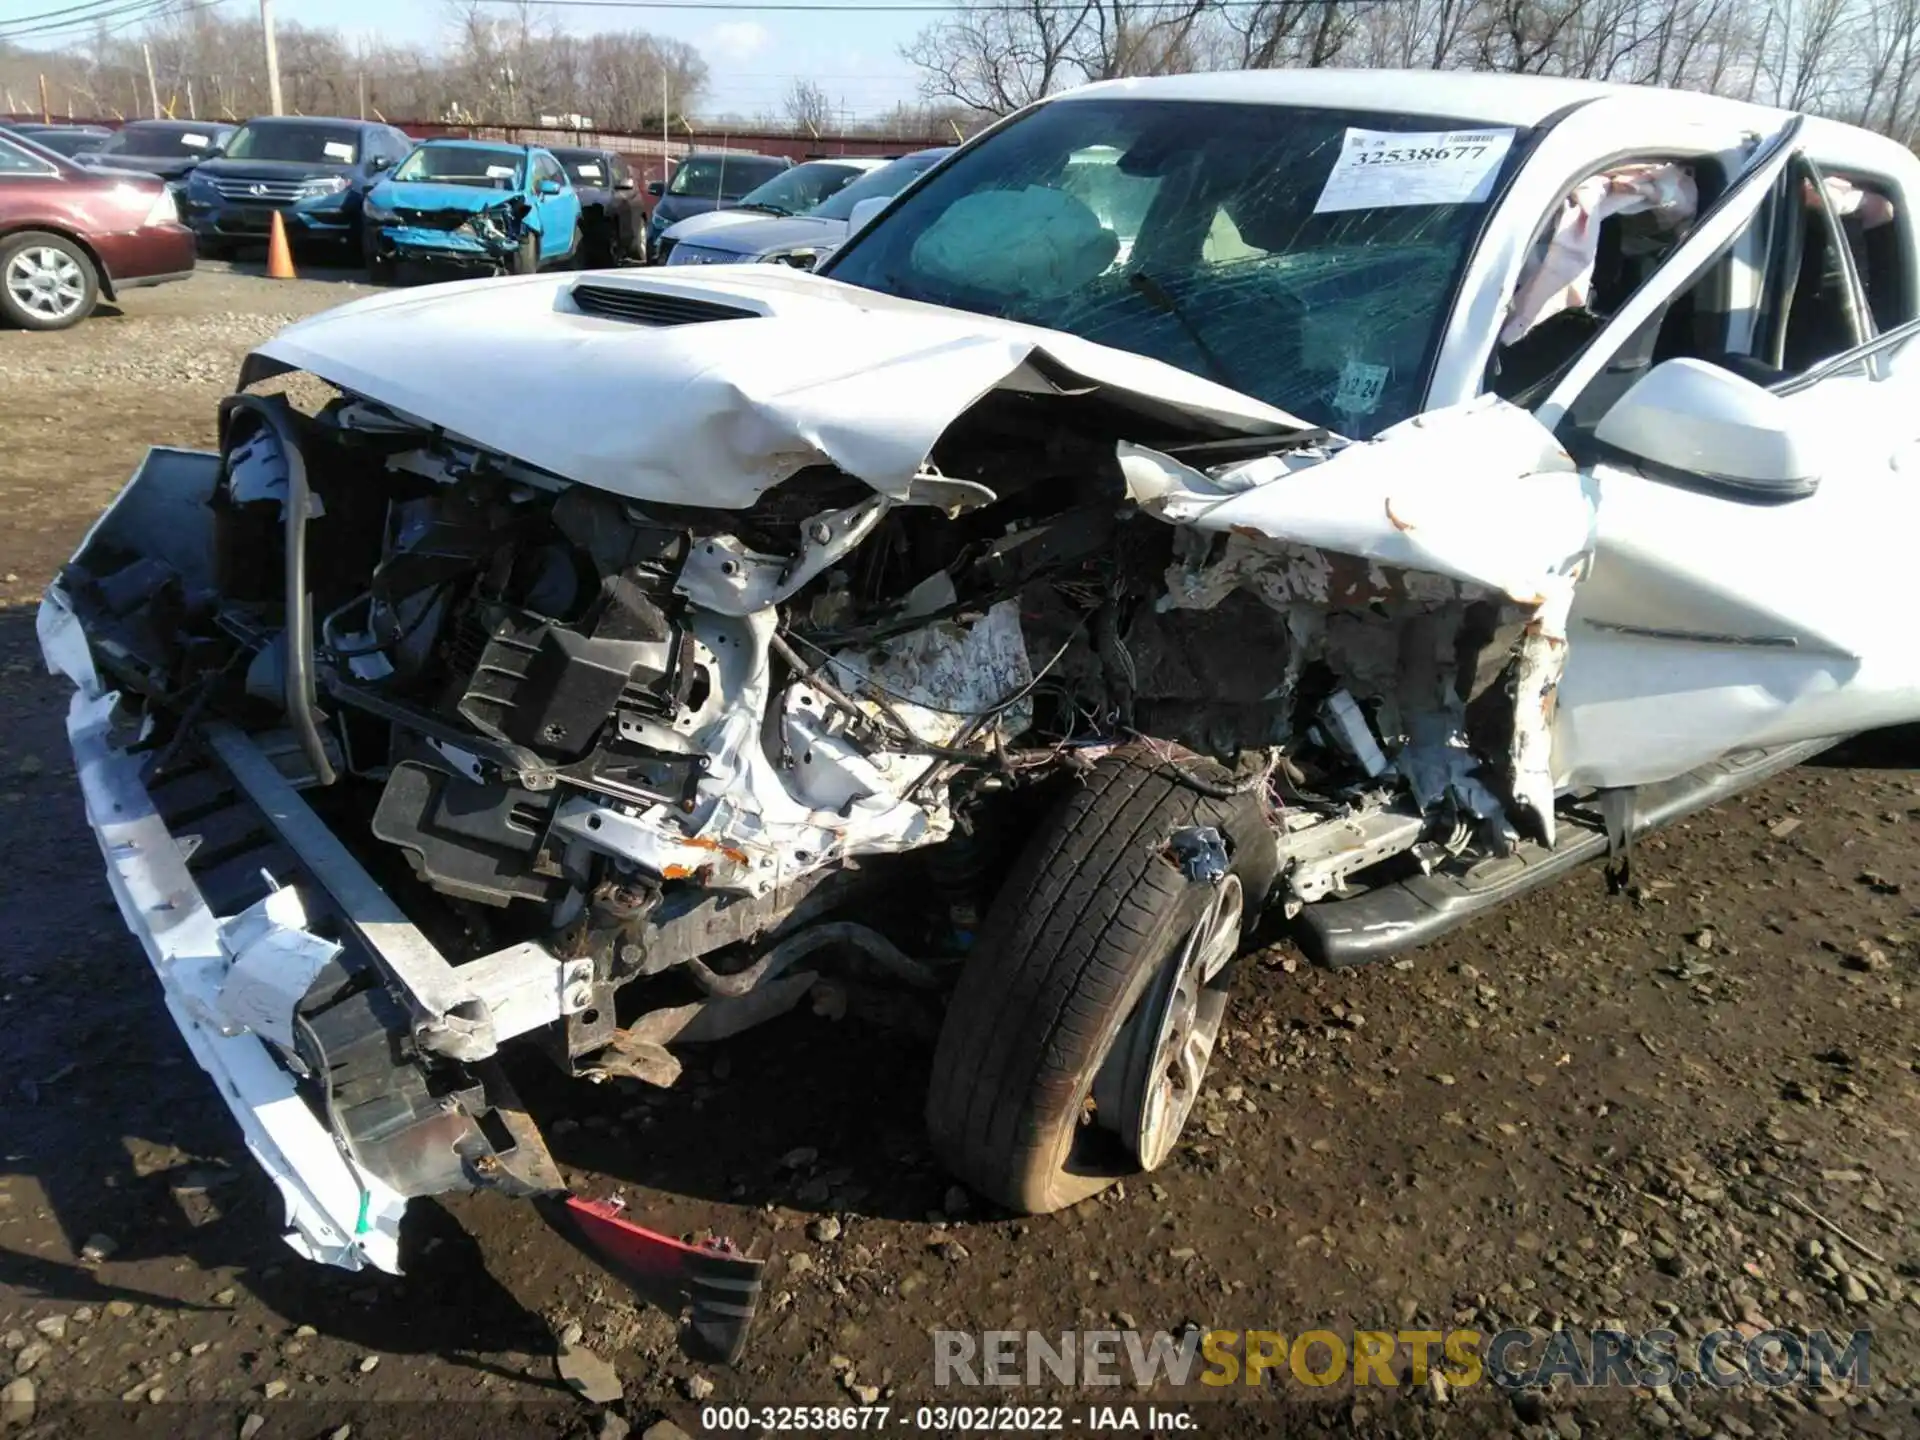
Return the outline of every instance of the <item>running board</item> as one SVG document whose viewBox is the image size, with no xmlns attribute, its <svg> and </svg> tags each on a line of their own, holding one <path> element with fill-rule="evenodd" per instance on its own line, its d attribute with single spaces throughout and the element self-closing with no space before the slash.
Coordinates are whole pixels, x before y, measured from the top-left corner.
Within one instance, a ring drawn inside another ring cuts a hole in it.
<svg viewBox="0 0 1920 1440">
<path fill-rule="evenodd" d="M 1553 848 L 1525 841 L 1509 855 L 1483 858 L 1465 869 L 1412 876 L 1344 900 L 1325 900 L 1308 906 L 1295 921 L 1295 938 L 1312 961 L 1336 969 L 1369 963 L 1430 942 L 1465 923 L 1608 853 L 1608 837 L 1594 805 L 1564 808 L 1558 815 L 1558 844 Z M 1628 837 L 1641 837 L 1718 803 L 1833 746 L 1840 736 L 1766 749 L 1741 750 L 1672 780 L 1633 788 Z"/>
</svg>

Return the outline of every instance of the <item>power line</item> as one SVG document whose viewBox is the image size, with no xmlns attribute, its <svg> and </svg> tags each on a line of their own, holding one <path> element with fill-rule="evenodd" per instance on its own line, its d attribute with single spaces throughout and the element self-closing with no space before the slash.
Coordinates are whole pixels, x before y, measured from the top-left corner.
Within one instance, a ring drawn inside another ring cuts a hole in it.
<svg viewBox="0 0 1920 1440">
<path fill-rule="evenodd" d="M 119 3 L 119 0 L 85 0 L 81 3 L 56 10 L 17 16 L 0 23 L 4 28 L 11 29 L 18 26 L 36 25 L 41 22 L 72 15 L 76 12 L 90 10 Z"/>
<path fill-rule="evenodd" d="M 155 17 L 166 7 L 168 0 L 99 0 L 94 0 L 94 7 L 104 3 L 114 8 L 96 9 L 94 13 L 66 19 L 50 20 L 44 15 L 28 17 L 19 22 L 6 22 L 0 29 L 0 37 L 11 39 L 17 36 L 38 34 L 49 31 L 84 30 L 100 21 L 112 19 L 138 10 Z"/>
<path fill-rule="evenodd" d="M 137 0 L 134 4 L 76 22 L 65 22 L 60 26 L 46 28 L 66 33 L 17 32 L 0 36 L 0 40 L 11 42 L 20 34 L 34 33 L 36 47 L 49 44 L 62 45 L 97 34 L 109 35 L 149 22 L 174 18 L 217 7 L 227 0 L 195 0 L 191 3 L 177 4 L 172 0 Z M 143 11 L 110 26 L 97 23 L 133 10 Z"/>
<path fill-rule="evenodd" d="M 1027 3 L 997 0 L 986 3 L 965 3 L 961 0 L 936 0 L 932 3 L 848 3 L 842 0 L 701 0 L 478 0 L 478 3 L 526 5 L 539 8 L 780 13 L 824 13 L 909 14 L 1079 12 L 1092 10 L 1097 0 L 1032 0 Z M 1199 8 L 1206 11 L 1249 9 L 1288 9 L 1323 5 L 1327 0 L 1205 0 Z"/>
</svg>

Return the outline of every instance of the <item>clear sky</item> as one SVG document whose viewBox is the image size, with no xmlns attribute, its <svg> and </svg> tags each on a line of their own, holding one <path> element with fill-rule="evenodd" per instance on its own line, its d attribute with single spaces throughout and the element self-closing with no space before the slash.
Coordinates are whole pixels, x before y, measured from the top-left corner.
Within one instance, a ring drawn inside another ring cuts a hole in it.
<svg viewBox="0 0 1920 1440">
<path fill-rule="evenodd" d="M 568 31 L 640 29 L 695 44 L 709 64 L 710 84 L 700 114 L 737 111 L 750 115 L 763 108 L 777 112 L 795 75 L 814 79 L 856 119 L 889 109 L 896 101 L 917 99 L 915 72 L 898 54 L 932 16 L 842 13 L 781 14 L 774 10 L 628 10 L 559 5 L 541 9 L 551 22 Z M 448 7 L 440 0 L 274 0 L 275 14 L 283 20 L 336 27 L 351 37 L 361 35 L 406 43 L 437 44 L 448 27 Z M 0 0 L 0 37 L 6 34 L 8 22 L 74 7 L 77 0 Z M 222 0 L 221 13 L 235 17 L 253 10 L 258 0 Z M 36 38 L 23 35 L 18 43 L 39 44 Z"/>
</svg>

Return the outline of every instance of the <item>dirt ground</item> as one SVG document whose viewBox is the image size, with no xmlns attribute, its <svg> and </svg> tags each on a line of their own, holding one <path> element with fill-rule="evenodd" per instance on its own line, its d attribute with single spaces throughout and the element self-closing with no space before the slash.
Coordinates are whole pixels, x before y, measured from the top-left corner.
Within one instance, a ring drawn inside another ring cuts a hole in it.
<svg viewBox="0 0 1920 1440">
<path fill-rule="evenodd" d="M 43 675 L 32 633 L 36 595 L 149 444 L 210 445 L 215 407 L 246 348 L 288 320 L 367 292 L 340 276 L 280 284 L 212 265 L 186 284 L 140 293 L 65 335 L 0 334 L 0 888 L 10 929 L 0 967 L 0 1375 L 31 1383 L 0 1395 L 0 1424 L 28 1435 L 374 1436 L 426 1433 L 637 1435 L 663 1420 L 700 1434 L 703 1405 L 878 1402 L 907 1428 L 976 1429 L 917 1413 L 927 1402 L 1064 1402 L 1067 1429 L 1119 1430 L 1089 1406 L 1153 1401 L 1188 1418 L 1191 1432 L 1745 1436 L 1805 1428 L 1920 1435 L 1920 905 L 1920 746 L 1884 737 L 1773 782 L 1639 848 L 1626 894 L 1589 872 L 1414 956 L 1354 973 L 1317 972 L 1279 944 L 1247 963 L 1203 1106 L 1165 1170 L 1061 1216 L 1017 1220 L 972 1209 L 929 1159 L 920 1128 L 927 1027 L 805 1012 L 695 1055 L 673 1092 L 565 1084 L 534 1059 L 515 1073 L 576 1191 L 619 1195 L 657 1229 L 724 1233 L 771 1261 L 762 1315 L 740 1368 L 697 1367 L 677 1355 L 670 1326 L 547 1231 L 529 1207 L 486 1196 L 414 1203 L 405 1278 L 335 1272 L 300 1261 L 279 1241 L 279 1203 L 165 1015 L 152 974 L 119 923 L 82 818 L 61 726 L 66 688 Z M 935 1390 L 929 1330 L 1208 1329 L 1584 1328 L 1608 1325 L 1700 1335 L 1723 1327 L 1871 1329 L 1871 1384 L 1846 1390 L 1525 1392 L 1272 1384 L 1219 1395 Z M 554 1336 L 570 1326 L 620 1373 L 625 1400 L 608 1411 L 575 1398 L 556 1376 Z"/>
</svg>

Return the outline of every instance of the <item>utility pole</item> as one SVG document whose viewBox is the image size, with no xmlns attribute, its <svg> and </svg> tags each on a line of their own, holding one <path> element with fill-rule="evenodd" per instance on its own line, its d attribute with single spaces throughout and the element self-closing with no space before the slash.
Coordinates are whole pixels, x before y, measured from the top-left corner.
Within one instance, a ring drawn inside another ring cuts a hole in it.
<svg viewBox="0 0 1920 1440">
<path fill-rule="evenodd" d="M 46 78 L 44 73 L 39 73 L 38 80 L 42 118 L 42 123 L 51 123 L 50 108 L 48 102 L 48 91 Z"/>
<path fill-rule="evenodd" d="M 270 110 L 273 115 L 284 114 L 276 38 L 271 0 L 260 0 L 261 19 L 264 35 Z"/>
<path fill-rule="evenodd" d="M 366 116 L 366 86 L 364 69 L 358 73 L 357 87 L 358 91 L 358 118 L 364 120 Z"/>
<path fill-rule="evenodd" d="M 661 71 L 662 91 L 662 107 L 661 111 L 663 144 L 661 164 L 663 189 L 669 176 L 668 167 L 668 158 L 670 146 L 669 92 L 669 78 L 667 70 L 663 67 Z M 44 96 L 44 76 L 42 82 Z"/>
<path fill-rule="evenodd" d="M 149 87 L 149 95 L 153 119 L 160 119 L 160 104 L 158 99 L 157 86 L 150 45 L 143 41 L 142 47 Z"/>
<path fill-rule="evenodd" d="M 197 119 L 197 112 L 194 95 L 193 83 L 190 78 L 186 83 L 186 102 L 190 119 Z"/>
</svg>

